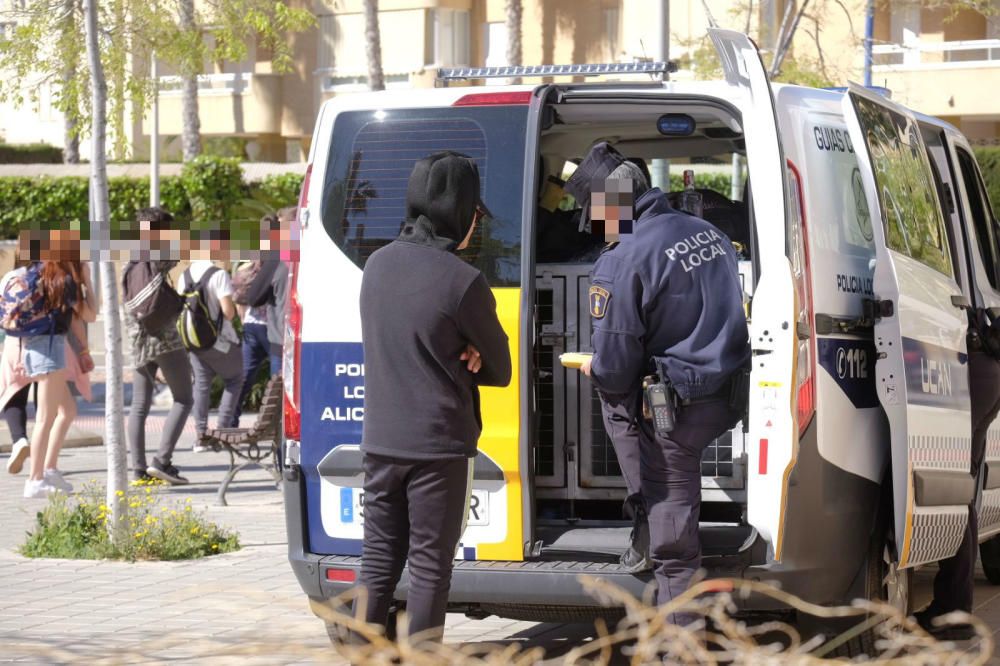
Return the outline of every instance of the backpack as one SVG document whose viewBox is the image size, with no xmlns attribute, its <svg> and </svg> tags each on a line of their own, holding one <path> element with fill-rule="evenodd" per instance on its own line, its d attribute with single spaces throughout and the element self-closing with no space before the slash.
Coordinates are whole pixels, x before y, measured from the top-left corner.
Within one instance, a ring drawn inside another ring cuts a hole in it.
<svg viewBox="0 0 1000 666">
<path fill-rule="evenodd" d="M 233 276 L 234 302 L 252 307 L 261 307 L 273 302 L 273 292 L 272 281 L 278 262 L 247 261 L 239 264 L 234 271 Z"/>
<path fill-rule="evenodd" d="M 55 333 L 56 325 L 56 313 L 47 307 L 40 279 L 42 266 L 40 262 L 35 262 L 26 267 L 14 270 L 4 282 L 2 296 L 0 296 L 0 324 L 8 336 L 22 337 L 51 334 Z"/>
<path fill-rule="evenodd" d="M 190 351 L 205 351 L 211 349 L 218 339 L 223 323 L 221 308 L 218 316 L 213 322 L 208 305 L 205 289 L 212 275 L 220 269 L 214 266 L 208 269 L 197 283 L 193 281 L 189 267 L 184 274 L 185 289 L 182 295 L 182 308 L 176 324 L 183 346 Z"/>
<path fill-rule="evenodd" d="M 146 334 L 154 335 L 162 331 L 174 322 L 183 307 L 183 300 L 174 288 L 167 274 L 159 269 L 154 262 L 130 262 L 123 273 L 122 286 L 125 310 L 135 318 Z"/>
</svg>

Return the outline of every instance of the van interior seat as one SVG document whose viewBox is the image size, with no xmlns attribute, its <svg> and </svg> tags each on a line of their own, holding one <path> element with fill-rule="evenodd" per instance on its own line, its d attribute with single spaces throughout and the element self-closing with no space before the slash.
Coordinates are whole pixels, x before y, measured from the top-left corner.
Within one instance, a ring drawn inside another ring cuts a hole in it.
<svg viewBox="0 0 1000 666">
<path fill-rule="evenodd" d="M 746 207 L 742 202 L 732 200 L 713 190 L 699 188 L 695 190 L 702 195 L 703 205 L 703 218 L 728 236 L 730 240 L 748 246 L 749 242 L 749 222 Z M 667 196 L 671 206 L 680 209 L 681 191 L 670 192 Z"/>
</svg>

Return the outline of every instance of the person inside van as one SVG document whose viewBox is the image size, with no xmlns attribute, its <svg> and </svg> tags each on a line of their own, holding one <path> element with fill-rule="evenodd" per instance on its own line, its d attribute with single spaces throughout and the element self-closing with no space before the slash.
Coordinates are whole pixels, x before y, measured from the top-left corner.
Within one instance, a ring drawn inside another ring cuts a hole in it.
<svg viewBox="0 0 1000 666">
<path fill-rule="evenodd" d="M 365 266 L 359 295 L 365 370 L 365 410 L 361 446 L 364 474 L 364 539 L 359 583 L 367 598 L 356 602 L 354 612 L 368 623 L 385 626 L 404 562 L 408 562 L 409 584 L 406 608 L 410 638 L 435 641 L 441 640 L 455 553 L 468 510 L 472 465 L 482 427 L 478 386 L 507 386 L 512 369 L 507 337 L 498 320 L 495 299 L 482 272 L 453 254 L 467 247 L 477 224 L 488 212 L 480 200 L 480 179 L 475 160 L 456 152 L 438 152 L 417 162 L 409 178 L 406 195 L 406 223 L 397 239 L 372 253 Z"/>
<path fill-rule="evenodd" d="M 593 229 L 605 226 L 621 239 L 604 250 L 593 267 L 589 297 L 594 355 L 580 367 L 600 393 L 607 430 L 619 460 L 636 519 L 632 548 L 623 555 L 622 564 L 635 572 L 652 567 L 657 583 L 657 603 L 664 604 L 686 591 L 701 562 L 699 526 L 702 452 L 714 439 L 734 426 L 741 416 L 745 391 L 740 390 L 751 355 L 736 256 L 730 239 L 704 220 L 672 209 L 663 191 L 649 186 L 642 171 L 605 142 L 595 145 L 566 186 L 594 221 Z M 673 614 L 670 621 L 687 625 L 696 619 L 689 614 Z M 648 537 L 638 528 L 648 524 Z"/>
</svg>

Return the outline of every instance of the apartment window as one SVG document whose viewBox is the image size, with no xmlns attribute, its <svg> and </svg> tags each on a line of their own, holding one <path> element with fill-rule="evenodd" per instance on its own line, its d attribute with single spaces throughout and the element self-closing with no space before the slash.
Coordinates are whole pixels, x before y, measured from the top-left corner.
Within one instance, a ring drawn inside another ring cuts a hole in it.
<svg viewBox="0 0 1000 666">
<path fill-rule="evenodd" d="M 505 22 L 496 22 L 486 24 L 486 42 L 487 48 L 486 53 L 485 66 L 490 67 L 500 67 L 508 65 L 506 52 L 507 46 L 507 28 Z"/>
<path fill-rule="evenodd" d="M 433 15 L 434 55 L 434 65 L 445 67 L 466 66 L 470 65 L 470 18 L 469 11 L 441 8 L 430 11 Z"/>
<path fill-rule="evenodd" d="M 12 37 L 15 29 L 16 29 L 17 23 L 13 21 L 9 21 L 7 22 L 0 22 L 0 39 L 7 39 Z"/>
<path fill-rule="evenodd" d="M 365 19 L 362 13 L 320 15 L 316 76 L 322 92 L 345 92 L 367 89 L 368 70 L 365 43 Z M 413 10 L 385 11 L 379 13 L 382 65 L 387 87 L 402 87 L 408 84 L 410 73 L 420 71 L 425 65 L 425 39 L 420 38 L 426 34 L 427 17 L 424 9 Z"/>
</svg>

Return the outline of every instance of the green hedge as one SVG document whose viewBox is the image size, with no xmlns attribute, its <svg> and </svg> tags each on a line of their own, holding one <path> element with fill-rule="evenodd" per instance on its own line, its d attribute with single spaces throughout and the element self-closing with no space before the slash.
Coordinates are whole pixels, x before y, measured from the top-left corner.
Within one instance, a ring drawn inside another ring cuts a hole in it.
<svg viewBox="0 0 1000 666">
<path fill-rule="evenodd" d="M 25 144 L 6 144 L 0 143 L 0 164 L 56 163 L 63 163 L 63 154 L 61 149 L 51 145 L 39 143 Z"/>
<path fill-rule="evenodd" d="M 994 212 L 1000 213 L 1000 147 L 983 147 L 974 149 L 975 156 L 980 166 L 984 179 L 986 187 Z"/>
<path fill-rule="evenodd" d="M 244 182 L 238 160 L 232 158 L 200 157 L 184 166 L 181 176 L 160 178 L 160 204 L 171 211 L 179 222 L 197 230 L 217 228 L 221 221 L 230 231 L 237 248 L 254 248 L 259 237 L 258 225 L 260 216 L 297 202 L 303 176 L 296 174 L 281 174 L 269 176 L 260 181 Z M 0 177 L 0 238 L 13 239 L 21 228 L 52 228 L 69 225 L 87 229 L 88 209 L 88 179 L 83 177 Z M 109 178 L 111 229 L 128 238 L 136 232 L 135 211 L 149 204 L 149 178 Z"/>
</svg>

